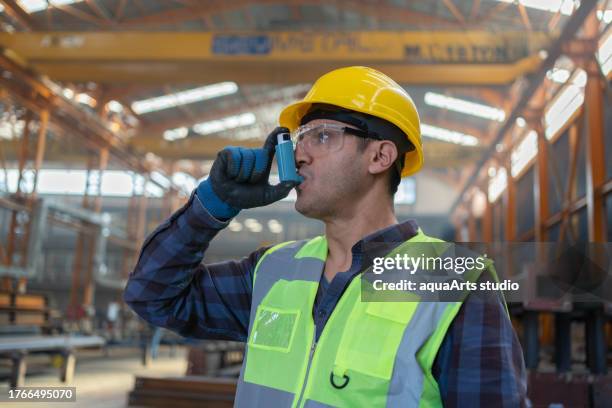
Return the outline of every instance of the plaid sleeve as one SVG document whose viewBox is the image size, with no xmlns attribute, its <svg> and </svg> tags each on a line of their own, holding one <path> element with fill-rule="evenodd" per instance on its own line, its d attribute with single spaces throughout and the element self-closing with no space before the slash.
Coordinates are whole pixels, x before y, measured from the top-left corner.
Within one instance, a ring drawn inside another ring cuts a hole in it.
<svg viewBox="0 0 612 408">
<path fill-rule="evenodd" d="M 206 265 L 202 261 L 210 242 L 228 223 L 217 220 L 208 213 L 196 195 L 192 194 L 189 202 L 164 222 L 145 240 L 137 264 L 129 277 L 124 293 L 124 300 L 144 320 L 154 325 L 167 328 L 186 337 L 245 341 L 248 328 L 254 267 L 266 248 L 260 249 L 239 261 L 229 261 Z"/>
<path fill-rule="evenodd" d="M 434 363 L 433 373 L 438 383 L 444 407 L 526 407 L 526 375 L 522 349 L 500 295 L 496 293 L 483 294 L 479 292 L 468 296 L 448 330 Z"/>
</svg>

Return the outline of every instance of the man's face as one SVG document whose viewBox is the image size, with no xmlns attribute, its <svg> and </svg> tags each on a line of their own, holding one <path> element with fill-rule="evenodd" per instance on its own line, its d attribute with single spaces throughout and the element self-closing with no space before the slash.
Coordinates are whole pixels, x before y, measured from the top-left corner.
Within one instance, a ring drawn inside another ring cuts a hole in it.
<svg viewBox="0 0 612 408">
<path fill-rule="evenodd" d="M 368 188 L 365 181 L 368 174 L 365 156 L 358 148 L 359 138 L 351 135 L 344 135 L 342 148 L 336 151 L 330 152 L 318 149 L 310 149 L 298 143 L 295 154 L 298 173 L 306 179 L 296 188 L 297 192 L 296 210 L 307 217 L 323 220 L 330 219 L 349 208 Z M 306 125 L 311 126 L 330 124 L 348 127 L 352 126 L 334 120 L 318 119 L 310 122 Z"/>
</svg>

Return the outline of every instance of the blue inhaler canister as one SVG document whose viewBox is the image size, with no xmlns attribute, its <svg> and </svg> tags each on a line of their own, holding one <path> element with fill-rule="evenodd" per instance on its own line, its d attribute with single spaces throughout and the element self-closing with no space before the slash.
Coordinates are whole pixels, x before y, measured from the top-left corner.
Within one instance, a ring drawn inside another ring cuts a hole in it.
<svg viewBox="0 0 612 408">
<path fill-rule="evenodd" d="M 295 159 L 292 140 L 289 133 L 280 133 L 277 137 L 276 155 L 280 182 L 291 181 L 303 182 L 304 178 L 297 174 L 296 169 Z"/>
</svg>

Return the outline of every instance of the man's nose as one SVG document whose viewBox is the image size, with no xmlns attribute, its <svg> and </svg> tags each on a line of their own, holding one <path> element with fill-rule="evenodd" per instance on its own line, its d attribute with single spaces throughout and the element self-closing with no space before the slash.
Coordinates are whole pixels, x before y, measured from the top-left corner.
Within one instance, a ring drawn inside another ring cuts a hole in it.
<svg viewBox="0 0 612 408">
<path fill-rule="evenodd" d="M 310 162 L 312 158 L 311 157 L 306 151 L 301 144 L 297 144 L 295 148 L 295 155 L 296 167 L 299 169 L 301 165 L 306 164 Z"/>
</svg>

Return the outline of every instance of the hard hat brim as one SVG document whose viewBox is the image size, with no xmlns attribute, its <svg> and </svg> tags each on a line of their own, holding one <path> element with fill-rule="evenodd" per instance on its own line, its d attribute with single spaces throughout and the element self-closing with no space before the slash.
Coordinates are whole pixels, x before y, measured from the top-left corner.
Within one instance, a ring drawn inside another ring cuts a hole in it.
<svg viewBox="0 0 612 408">
<path fill-rule="evenodd" d="M 279 117 L 279 123 L 281 127 L 286 127 L 291 131 L 296 130 L 300 125 L 301 119 L 308 111 L 312 105 L 318 103 L 329 104 L 329 101 L 325 100 L 318 101 L 311 99 L 307 101 L 299 101 L 291 104 L 284 108 Z M 412 142 L 415 146 L 415 150 L 405 153 L 404 162 L 401 177 L 406 177 L 419 171 L 423 164 L 423 156 L 421 144 Z M 395 124 L 406 133 L 409 139 L 413 139 L 410 136 L 412 129 L 407 129 L 389 118 L 380 117 Z M 361 111 L 352 107 L 339 106 L 343 108 L 369 114 L 367 110 Z"/>
</svg>

